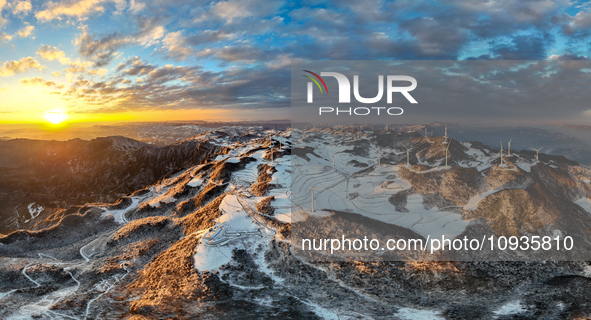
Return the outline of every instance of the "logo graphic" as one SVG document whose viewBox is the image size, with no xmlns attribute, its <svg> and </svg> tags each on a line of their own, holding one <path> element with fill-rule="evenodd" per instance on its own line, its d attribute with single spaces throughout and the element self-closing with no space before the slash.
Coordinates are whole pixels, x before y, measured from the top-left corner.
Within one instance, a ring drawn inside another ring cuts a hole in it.
<svg viewBox="0 0 591 320">
<path fill-rule="evenodd" d="M 327 94 L 328 94 L 328 90 L 326 85 L 323 79 L 317 74 L 313 72 L 306 70 L 302 70 L 305 72 L 309 73 L 313 75 L 319 80 L 321 81 L 324 86 L 325 89 Z M 318 82 L 313 78 L 309 76 L 305 75 L 302 75 L 305 77 L 311 80 L 317 85 L 321 92 L 322 93 L 323 93 L 322 88 Z M 311 83 L 308 83 L 308 93 L 310 94 L 312 90 L 311 85 Z"/>
<path fill-rule="evenodd" d="M 417 101 L 408 93 L 417 87 L 417 82 L 415 78 L 403 75 L 387 75 L 386 79 L 387 103 L 392 103 L 392 94 L 396 92 L 401 93 L 411 104 L 417 104 Z M 319 75 L 311 71 L 302 70 L 314 76 L 321 82 L 324 87 L 324 91 L 319 82 L 314 78 L 307 75 L 302 76 L 313 81 L 320 90 L 321 94 L 323 94 L 325 90 L 328 95 L 328 90 L 325 82 L 321 76 L 328 76 L 333 77 L 337 80 L 339 88 L 339 103 L 350 103 L 350 97 L 351 87 L 349 79 L 343 74 L 336 72 L 323 72 Z M 363 98 L 359 93 L 359 75 L 353 75 L 354 89 L 354 95 L 357 101 L 361 103 L 368 104 L 376 103 L 382 99 L 384 92 L 384 75 L 378 75 L 378 92 L 376 96 L 372 98 Z M 308 81 L 307 91 L 308 103 L 313 103 L 313 83 Z M 394 86 L 393 82 L 410 82 L 411 86 Z"/>
<path fill-rule="evenodd" d="M 336 72 L 321 72 L 320 75 L 308 70 L 302 70 L 314 76 L 304 75 L 302 76 L 312 81 L 307 83 L 307 103 L 313 103 L 313 82 L 319 89 L 321 94 L 328 93 L 328 89 L 323 77 L 333 77 L 337 80 L 339 89 L 338 98 L 338 103 L 351 103 L 351 85 L 349 79 L 343 74 Z M 393 93 L 400 93 L 412 104 L 419 103 L 408 93 L 417 87 L 417 82 L 415 78 L 404 75 L 386 75 L 386 89 L 387 103 L 392 104 L 392 97 Z M 359 75 L 353 75 L 353 93 L 357 102 L 364 104 L 371 104 L 378 103 L 382 98 L 384 94 L 384 75 L 378 75 L 378 92 L 376 96 L 371 98 L 362 97 L 359 92 Z M 359 115 L 367 115 L 371 113 L 371 109 L 376 109 L 379 116 L 380 109 L 387 109 L 384 107 L 373 107 L 369 108 L 363 107 L 359 107 L 352 110 L 351 108 L 341 110 L 336 107 L 336 114 L 345 113 Z M 403 111 L 401 107 L 390 107 L 387 111 L 389 115 L 401 115 Z M 319 107 L 319 114 L 335 112 L 335 108 L 331 107 Z M 409 82 L 410 86 L 394 86 L 394 82 Z M 399 112 L 392 113 L 394 109 Z"/>
</svg>

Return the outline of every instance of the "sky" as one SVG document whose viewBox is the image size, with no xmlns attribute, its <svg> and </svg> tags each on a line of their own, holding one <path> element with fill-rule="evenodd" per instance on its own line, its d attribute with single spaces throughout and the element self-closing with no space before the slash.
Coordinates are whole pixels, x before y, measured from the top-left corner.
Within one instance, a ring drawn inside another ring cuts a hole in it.
<svg viewBox="0 0 591 320">
<path fill-rule="evenodd" d="M 591 5 L 585 2 L 569 1 L 524 1 L 520 0 L 488 1 L 455 0 L 449 1 L 356 1 L 271 1 L 267 0 L 217 1 L 68 0 L 64 1 L 0 0 L 0 124 L 17 124 L 67 121 L 72 122 L 195 120 L 263 120 L 290 118 L 291 60 L 588 60 L 591 28 Z"/>
</svg>

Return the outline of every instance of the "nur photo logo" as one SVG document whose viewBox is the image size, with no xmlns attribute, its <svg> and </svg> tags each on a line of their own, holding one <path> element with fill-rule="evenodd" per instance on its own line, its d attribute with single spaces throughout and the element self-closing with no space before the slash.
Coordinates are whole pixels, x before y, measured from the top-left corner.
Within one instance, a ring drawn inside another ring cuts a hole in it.
<svg viewBox="0 0 591 320">
<path fill-rule="evenodd" d="M 338 84 L 338 103 L 351 103 L 351 84 L 349 78 L 341 73 L 335 72 L 321 72 L 320 75 L 308 70 L 301 70 L 311 75 L 302 75 L 313 82 L 307 82 L 307 103 L 314 103 L 314 83 L 319 90 L 321 94 L 328 94 L 328 89 L 323 77 L 332 77 L 336 79 Z M 400 93 L 412 104 L 418 103 L 409 92 L 414 90 L 417 86 L 417 81 L 414 77 L 403 75 L 386 75 L 386 95 L 388 104 L 392 104 L 392 97 L 394 93 Z M 362 97 L 359 91 L 360 84 L 359 75 L 353 75 L 353 94 L 357 102 L 364 104 L 372 104 L 380 102 L 384 95 L 384 75 L 378 75 L 378 81 L 377 96 L 369 98 Z M 372 111 L 371 109 L 377 110 L 377 114 L 380 115 L 380 110 L 387 107 L 360 107 L 353 109 L 342 109 L 330 107 L 319 107 L 319 115 L 333 112 L 337 115 L 345 113 L 351 115 L 369 115 Z M 404 111 L 399 107 L 392 107 L 387 109 L 388 115 L 401 115 Z M 393 84 L 401 82 L 406 82 L 411 84 L 406 86 L 398 86 Z"/>
</svg>

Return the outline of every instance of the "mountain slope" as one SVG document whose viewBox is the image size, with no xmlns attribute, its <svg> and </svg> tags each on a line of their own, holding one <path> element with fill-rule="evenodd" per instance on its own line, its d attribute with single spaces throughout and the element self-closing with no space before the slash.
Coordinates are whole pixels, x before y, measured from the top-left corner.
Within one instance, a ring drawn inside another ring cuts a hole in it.
<svg viewBox="0 0 591 320">
<path fill-rule="evenodd" d="M 309 132 L 305 148 L 294 149 L 300 132 L 260 132 L 249 140 L 234 142 L 220 134 L 203 137 L 219 151 L 144 187 L 112 204 L 88 204 L 57 217 L 52 227 L 35 231 L 19 231 L 0 238 L 0 317 L 10 319 L 167 319 L 200 318 L 215 319 L 512 319 L 570 319 L 591 314 L 591 269 L 586 262 L 461 262 L 381 261 L 374 259 L 325 262 L 309 261 L 297 253 L 299 243 L 292 238 L 300 218 L 322 229 L 333 221 L 345 221 L 359 229 L 376 222 L 375 210 L 387 210 L 392 214 L 438 214 L 458 217 L 457 224 L 466 225 L 467 233 L 479 228 L 488 232 L 522 232 L 522 228 L 500 228 L 512 221 L 510 215 L 529 215 L 540 207 L 551 217 L 557 214 L 584 214 L 585 208 L 552 212 L 563 205 L 574 206 L 589 195 L 590 171 L 578 164 L 556 157 L 532 164 L 530 155 L 520 153 L 506 159 L 509 167 L 502 167 L 496 151 L 470 142 L 452 142 L 450 168 L 442 168 L 441 141 L 410 137 L 393 137 L 389 142 L 397 147 L 383 153 L 378 166 L 377 151 L 369 147 L 363 153 L 345 152 L 359 145 L 376 146 L 375 135 L 367 133 L 362 141 L 350 142 L 315 137 L 314 131 Z M 306 210 L 311 200 L 296 189 L 309 190 L 307 182 L 324 184 L 327 190 L 316 193 L 317 209 L 337 212 L 333 215 L 316 215 Z M 393 222 L 401 236 L 414 237 L 422 232 L 418 224 L 408 227 Z M 403 143 L 416 148 L 410 167 L 406 167 L 406 154 L 400 147 Z M 341 200 L 332 193 L 348 182 L 349 193 Z M 494 204 L 503 201 L 507 212 L 493 215 Z M 334 169 L 329 152 L 341 147 Z M 336 210 L 337 203 L 356 204 L 351 210 Z M 254 209 L 264 204 L 275 209 L 265 214 Z M 353 160 L 367 164 L 366 168 L 345 165 Z M 283 149 L 279 150 L 279 134 L 286 136 Z M 581 216 L 580 226 L 589 225 Z M 420 196 L 422 209 L 415 202 Z"/>
<path fill-rule="evenodd" d="M 188 140 L 164 147 L 156 147 L 123 137 L 107 137 L 86 141 L 77 139 L 64 142 L 53 141 L 13 140 L 0 142 L 0 152 L 10 156 L 2 157 L 0 172 L 0 217 L 5 222 L 0 229 L 0 233 L 6 233 L 16 229 L 31 227 L 40 221 L 52 215 L 61 214 L 59 209 L 92 202 L 112 202 L 120 197 L 157 181 L 171 172 L 203 161 L 208 157 L 222 149 L 202 140 Z"/>
</svg>

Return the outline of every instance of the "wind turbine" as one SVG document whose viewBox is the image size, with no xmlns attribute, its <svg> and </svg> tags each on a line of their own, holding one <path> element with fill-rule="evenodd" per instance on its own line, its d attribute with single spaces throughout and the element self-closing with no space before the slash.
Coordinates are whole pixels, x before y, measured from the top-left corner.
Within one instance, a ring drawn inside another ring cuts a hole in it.
<svg viewBox="0 0 591 320">
<path fill-rule="evenodd" d="M 308 194 L 311 192 L 312 196 L 311 201 L 311 212 L 314 212 L 314 190 L 328 190 L 326 189 L 312 187 L 310 184 L 310 190 Z"/>
<path fill-rule="evenodd" d="M 503 153 L 502 140 L 500 140 L 501 146 L 500 154 L 501 160 L 501 165 L 499 166 L 504 167 Z"/>
<path fill-rule="evenodd" d="M 450 139 L 450 141 L 446 149 L 446 158 L 445 156 L 446 164 L 445 166 L 447 169 L 448 165 L 448 150 L 451 145 L 451 140 L 453 139 Z"/>
<path fill-rule="evenodd" d="M 381 165 L 380 159 L 381 157 L 381 151 L 389 147 L 385 147 L 381 149 L 373 148 L 376 149 L 378 152 L 378 165 Z"/>
<path fill-rule="evenodd" d="M 335 156 L 336 152 L 334 153 L 330 153 L 328 154 L 332 155 L 333 163 L 333 168 L 335 168 Z"/>
<path fill-rule="evenodd" d="M 271 156 L 272 166 L 274 163 L 274 154 L 272 146 L 271 148 Z"/>
<path fill-rule="evenodd" d="M 536 162 L 539 162 L 539 156 L 538 158 L 539 151 L 543 149 L 545 147 L 542 147 L 538 149 L 532 148 L 530 148 L 536 151 Z"/>
<path fill-rule="evenodd" d="M 407 150 L 407 167 L 410 167 L 409 158 L 409 151 L 413 148 L 407 148 L 409 147 L 404 146 Z"/>
<path fill-rule="evenodd" d="M 512 137 L 508 143 L 508 156 L 511 156 L 511 145 Z"/>
</svg>

